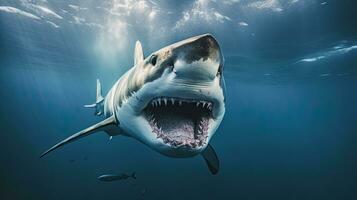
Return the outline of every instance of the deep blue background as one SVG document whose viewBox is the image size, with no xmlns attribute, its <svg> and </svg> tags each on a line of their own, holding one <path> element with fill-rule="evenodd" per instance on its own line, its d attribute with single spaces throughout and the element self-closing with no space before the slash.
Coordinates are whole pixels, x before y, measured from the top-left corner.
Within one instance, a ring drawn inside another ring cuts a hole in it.
<svg viewBox="0 0 357 200">
<path fill-rule="evenodd" d="M 0 199 L 275 199 L 357 199 L 357 193 L 357 105 L 357 65 L 357 49 L 338 53 L 332 48 L 340 44 L 347 48 L 357 45 L 357 11 L 353 1 L 341 1 L 330 1 L 324 6 L 318 0 L 276 13 L 265 11 L 253 13 L 238 9 L 242 18 L 249 23 L 249 27 L 237 28 L 228 24 L 204 25 L 170 33 L 165 40 L 153 43 L 143 29 L 129 39 L 129 45 L 124 51 L 132 55 L 135 40 L 142 40 L 146 55 L 161 47 L 193 35 L 209 32 L 213 34 L 220 43 L 226 59 L 225 74 L 227 89 L 226 115 L 212 142 L 221 161 L 221 169 L 217 176 L 211 176 L 201 157 L 178 159 L 164 157 L 136 141 L 119 136 L 110 141 L 106 134 L 96 134 L 60 149 L 42 160 L 38 156 L 50 146 L 71 134 L 100 120 L 93 115 L 93 111 L 84 109 L 82 105 L 94 102 L 96 78 L 100 78 L 104 91 L 109 91 L 110 87 L 132 63 L 132 56 L 119 56 L 110 68 L 98 60 L 91 48 L 92 41 L 98 40 L 97 32 L 91 28 L 62 23 L 59 30 L 38 21 L 0 11 Z M 137 172 L 138 179 L 106 183 L 98 181 L 96 177 L 104 173 L 132 173 Z M 191 5 L 191 1 L 161 3 L 168 7 L 178 9 L 177 13 Z M 321 55 L 327 57 L 313 62 L 302 62 L 302 58 L 313 58 Z M 4 1 L 1 5 L 22 6 L 14 1 Z"/>
</svg>

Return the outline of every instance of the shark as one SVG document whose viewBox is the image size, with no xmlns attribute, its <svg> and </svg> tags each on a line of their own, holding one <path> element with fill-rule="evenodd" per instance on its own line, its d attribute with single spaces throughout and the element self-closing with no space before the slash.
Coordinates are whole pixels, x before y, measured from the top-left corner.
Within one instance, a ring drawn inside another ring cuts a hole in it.
<svg viewBox="0 0 357 200">
<path fill-rule="evenodd" d="M 70 136 L 56 144 L 43 153 L 41 157 L 65 145 L 95 133 L 105 133 L 109 135 L 110 139 L 115 136 L 125 136 L 133 138 L 148 146 L 152 149 L 166 156 L 177 158 L 183 158 L 201 155 L 204 159 L 211 173 L 218 174 L 220 164 L 217 154 L 209 141 L 216 132 L 221 123 L 225 113 L 225 84 L 223 74 L 224 57 L 219 44 L 212 34 L 203 34 L 186 39 L 167 46 L 151 54 L 145 58 L 140 40 L 136 42 L 134 53 L 134 66 L 123 74 L 103 98 L 100 81 L 97 79 L 96 101 L 92 104 L 83 106 L 95 109 L 94 114 L 103 117 L 103 120 Z"/>
</svg>

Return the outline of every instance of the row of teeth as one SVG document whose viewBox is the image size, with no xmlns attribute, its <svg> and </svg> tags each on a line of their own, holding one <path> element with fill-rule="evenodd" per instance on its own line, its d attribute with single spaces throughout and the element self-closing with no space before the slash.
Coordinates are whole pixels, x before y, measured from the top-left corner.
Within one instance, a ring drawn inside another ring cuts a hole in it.
<svg viewBox="0 0 357 200">
<path fill-rule="evenodd" d="M 197 130 L 198 136 L 202 135 L 208 131 L 208 122 L 203 120 L 202 119 L 198 125 L 199 129 Z"/>
<path fill-rule="evenodd" d="M 206 140 L 208 136 L 209 135 L 200 135 L 196 138 L 198 139 L 188 139 L 181 141 L 177 141 L 162 133 L 158 133 L 157 136 L 157 138 L 161 138 L 164 142 L 164 143 L 168 143 L 174 146 L 178 147 L 182 147 L 184 146 L 196 148 L 196 147 L 204 145 Z"/>
<path fill-rule="evenodd" d="M 152 100 L 151 104 L 154 108 L 155 107 L 163 105 L 167 106 L 167 105 L 171 103 L 171 105 L 175 105 L 176 102 L 178 102 L 178 105 L 181 106 L 183 102 L 186 103 L 196 103 L 196 107 L 209 108 L 207 109 L 212 110 L 212 103 L 207 101 L 192 101 L 182 100 L 178 100 L 174 98 L 158 98 L 154 100 Z"/>
<path fill-rule="evenodd" d="M 207 134 L 203 134 L 207 132 L 208 127 L 204 126 L 204 122 L 205 123 L 202 119 L 200 122 L 198 126 L 199 126 L 199 129 L 197 131 L 198 134 L 197 134 L 195 139 L 187 139 L 183 141 L 177 141 L 165 134 L 163 132 L 162 128 L 158 126 L 158 125 L 153 114 L 150 116 L 150 120 L 151 124 L 153 124 L 155 128 L 154 132 L 157 134 L 157 138 L 161 138 L 164 142 L 164 143 L 168 143 L 177 147 L 183 147 L 183 146 L 196 148 L 197 147 L 206 144 L 206 140 L 208 136 Z"/>
</svg>

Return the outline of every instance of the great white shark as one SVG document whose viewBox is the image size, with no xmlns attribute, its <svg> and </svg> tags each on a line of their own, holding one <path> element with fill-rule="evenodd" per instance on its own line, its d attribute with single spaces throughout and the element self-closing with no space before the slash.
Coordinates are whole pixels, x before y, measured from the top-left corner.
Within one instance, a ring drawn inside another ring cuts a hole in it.
<svg viewBox="0 0 357 200">
<path fill-rule="evenodd" d="M 141 42 L 136 42 L 134 57 L 134 66 L 123 75 L 110 90 L 105 97 L 102 96 L 100 83 L 97 79 L 97 94 L 95 103 L 84 107 L 95 108 L 95 115 L 104 116 L 104 120 L 72 135 L 58 143 L 43 153 L 41 157 L 64 145 L 97 132 L 106 132 L 111 138 L 118 135 L 132 137 L 160 153 L 170 157 L 191 157 L 199 154 L 202 155 L 212 173 L 216 174 L 219 169 L 219 160 L 213 148 L 209 143 L 223 119 L 225 111 L 225 85 L 223 75 L 223 67 L 224 59 L 218 41 L 210 34 L 205 34 L 186 39 L 163 48 L 144 58 Z"/>
</svg>

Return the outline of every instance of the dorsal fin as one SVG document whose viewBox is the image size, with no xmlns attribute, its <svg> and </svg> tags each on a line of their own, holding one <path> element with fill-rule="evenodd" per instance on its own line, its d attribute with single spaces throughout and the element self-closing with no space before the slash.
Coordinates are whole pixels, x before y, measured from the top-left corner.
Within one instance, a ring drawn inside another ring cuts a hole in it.
<svg viewBox="0 0 357 200">
<path fill-rule="evenodd" d="M 134 65 L 135 65 L 143 60 L 144 60 L 144 58 L 142 46 L 140 42 L 141 41 L 136 41 L 135 49 L 134 54 Z"/>
</svg>

